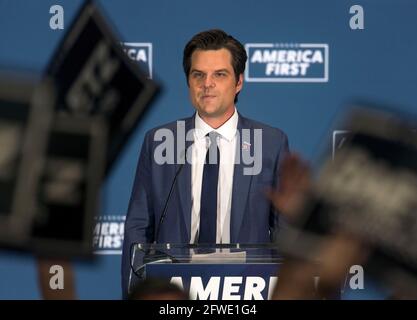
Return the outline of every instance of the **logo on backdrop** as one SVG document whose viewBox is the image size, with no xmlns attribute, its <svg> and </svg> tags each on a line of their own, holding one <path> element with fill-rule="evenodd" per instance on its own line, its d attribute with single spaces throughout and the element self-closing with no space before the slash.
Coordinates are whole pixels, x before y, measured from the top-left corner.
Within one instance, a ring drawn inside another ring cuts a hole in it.
<svg viewBox="0 0 417 320">
<path fill-rule="evenodd" d="M 307 43 L 247 43 L 245 47 L 248 55 L 248 59 L 245 72 L 245 80 L 250 82 L 328 82 L 329 74 L 329 44 Z"/>
<path fill-rule="evenodd" d="M 142 69 L 148 76 L 150 78 L 152 78 L 152 43 L 141 43 L 129 42 L 125 42 L 121 44 L 123 50 L 127 55 L 128 57 L 134 61 L 138 62 Z"/>
<path fill-rule="evenodd" d="M 122 251 L 122 247 L 124 236 L 124 228 L 125 216 L 117 215 L 106 215 L 104 216 L 99 216 L 95 217 L 95 223 L 93 233 L 93 248 L 95 254 L 114 255 L 120 255 Z"/>
</svg>

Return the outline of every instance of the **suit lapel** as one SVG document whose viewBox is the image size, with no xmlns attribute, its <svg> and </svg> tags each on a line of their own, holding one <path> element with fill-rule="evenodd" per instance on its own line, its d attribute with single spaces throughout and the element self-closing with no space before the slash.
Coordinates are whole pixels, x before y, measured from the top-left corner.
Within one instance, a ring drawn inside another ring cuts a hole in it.
<svg viewBox="0 0 417 320">
<path fill-rule="evenodd" d="M 185 162 L 184 166 L 177 179 L 177 192 L 178 192 L 184 220 L 186 225 L 187 233 L 187 238 L 189 241 L 191 234 L 191 196 L 192 192 L 191 187 L 191 165 L 185 157 Z M 194 129 L 195 125 L 194 116 L 185 119 L 185 132 L 186 136 L 190 130 Z M 185 152 L 192 145 L 193 141 L 185 141 L 185 150 L 180 150 L 180 152 Z M 182 155 L 179 156 L 182 157 Z"/>
<path fill-rule="evenodd" d="M 240 160 L 235 164 L 234 169 L 233 179 L 232 196 L 230 232 L 230 239 L 231 243 L 237 243 L 239 233 L 242 223 L 248 198 L 249 190 L 252 178 L 252 175 L 244 175 L 244 168 L 245 166 L 242 160 L 243 153 L 250 152 L 250 148 L 242 148 L 243 141 L 242 140 L 242 128 L 251 129 L 250 125 L 239 113 L 239 117 L 237 129 L 239 133 L 238 139 L 236 143 L 236 159 Z"/>
</svg>

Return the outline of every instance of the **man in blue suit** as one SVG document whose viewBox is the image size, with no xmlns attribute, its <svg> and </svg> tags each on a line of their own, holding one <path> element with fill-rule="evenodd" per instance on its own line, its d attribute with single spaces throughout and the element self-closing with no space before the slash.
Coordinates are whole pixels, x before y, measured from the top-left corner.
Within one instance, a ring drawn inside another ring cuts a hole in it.
<svg viewBox="0 0 417 320">
<path fill-rule="evenodd" d="M 209 30 L 196 35 L 189 41 L 184 50 L 183 64 L 191 101 L 197 112 L 193 116 L 155 128 L 147 132 L 142 146 L 126 220 L 122 262 L 122 286 L 125 297 L 129 280 L 132 275 L 130 265 L 131 245 L 137 243 L 263 243 L 272 241 L 279 225 L 279 217 L 265 195 L 266 189 L 277 187 L 279 180 L 281 163 L 288 151 L 288 137 L 280 130 L 246 118 L 237 112 L 235 105 L 243 83 L 243 74 L 247 57 L 243 44 L 220 30 Z"/>
</svg>

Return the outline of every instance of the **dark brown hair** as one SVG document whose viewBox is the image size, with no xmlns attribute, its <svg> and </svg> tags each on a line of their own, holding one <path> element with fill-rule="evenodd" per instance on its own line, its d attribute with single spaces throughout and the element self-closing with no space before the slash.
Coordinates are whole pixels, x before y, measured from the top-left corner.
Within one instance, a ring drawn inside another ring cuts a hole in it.
<svg viewBox="0 0 417 320">
<path fill-rule="evenodd" d="M 188 78 L 191 67 L 191 56 L 195 50 L 212 50 L 227 49 L 231 53 L 232 59 L 231 63 L 234 71 L 236 82 L 238 81 L 239 75 L 244 73 L 247 56 L 244 46 L 237 40 L 230 35 L 226 34 L 223 30 L 217 29 L 204 31 L 197 34 L 185 45 L 183 56 L 183 66 L 188 85 Z M 237 102 L 237 94 L 234 101 Z"/>
</svg>

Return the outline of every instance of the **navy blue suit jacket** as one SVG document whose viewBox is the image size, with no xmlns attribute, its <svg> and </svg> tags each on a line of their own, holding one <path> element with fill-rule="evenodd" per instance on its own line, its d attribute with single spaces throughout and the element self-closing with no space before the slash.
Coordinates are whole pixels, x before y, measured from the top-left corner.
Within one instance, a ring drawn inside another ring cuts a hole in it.
<svg viewBox="0 0 417 320">
<path fill-rule="evenodd" d="M 147 132 L 142 146 L 125 224 L 124 240 L 122 262 L 122 288 L 124 296 L 126 296 L 130 272 L 130 250 L 132 243 L 151 243 L 155 241 L 155 229 L 160 228 L 157 243 L 189 243 L 191 234 L 191 165 L 186 161 L 179 174 L 171 196 L 163 223 L 159 226 L 160 217 L 175 175 L 179 167 L 179 163 L 159 165 L 154 161 L 154 151 L 161 141 L 155 141 L 154 136 L 157 129 L 165 128 L 171 130 L 177 137 L 177 122 L 174 122 L 155 128 Z M 233 180 L 230 231 L 230 243 L 261 243 L 270 242 L 278 228 L 279 215 L 275 212 L 270 202 L 265 196 L 265 188 L 274 187 L 279 183 L 279 170 L 283 159 L 288 150 L 288 143 L 287 136 L 280 130 L 243 117 L 239 114 L 237 129 L 241 134 L 243 129 L 250 129 L 251 134 L 255 129 L 262 129 L 262 171 L 256 175 L 244 175 L 243 169 L 254 166 L 241 162 L 235 164 Z M 249 152 L 253 155 L 254 138 L 252 134 L 250 144 L 243 145 L 244 139 L 242 133 L 236 145 L 242 161 L 243 152 Z M 194 128 L 195 120 L 193 116 L 182 120 L 185 127 L 185 133 Z M 186 141 L 185 149 L 193 143 Z M 177 141 L 175 141 L 175 152 L 177 148 Z M 184 150 L 180 156 L 184 156 Z"/>
</svg>

